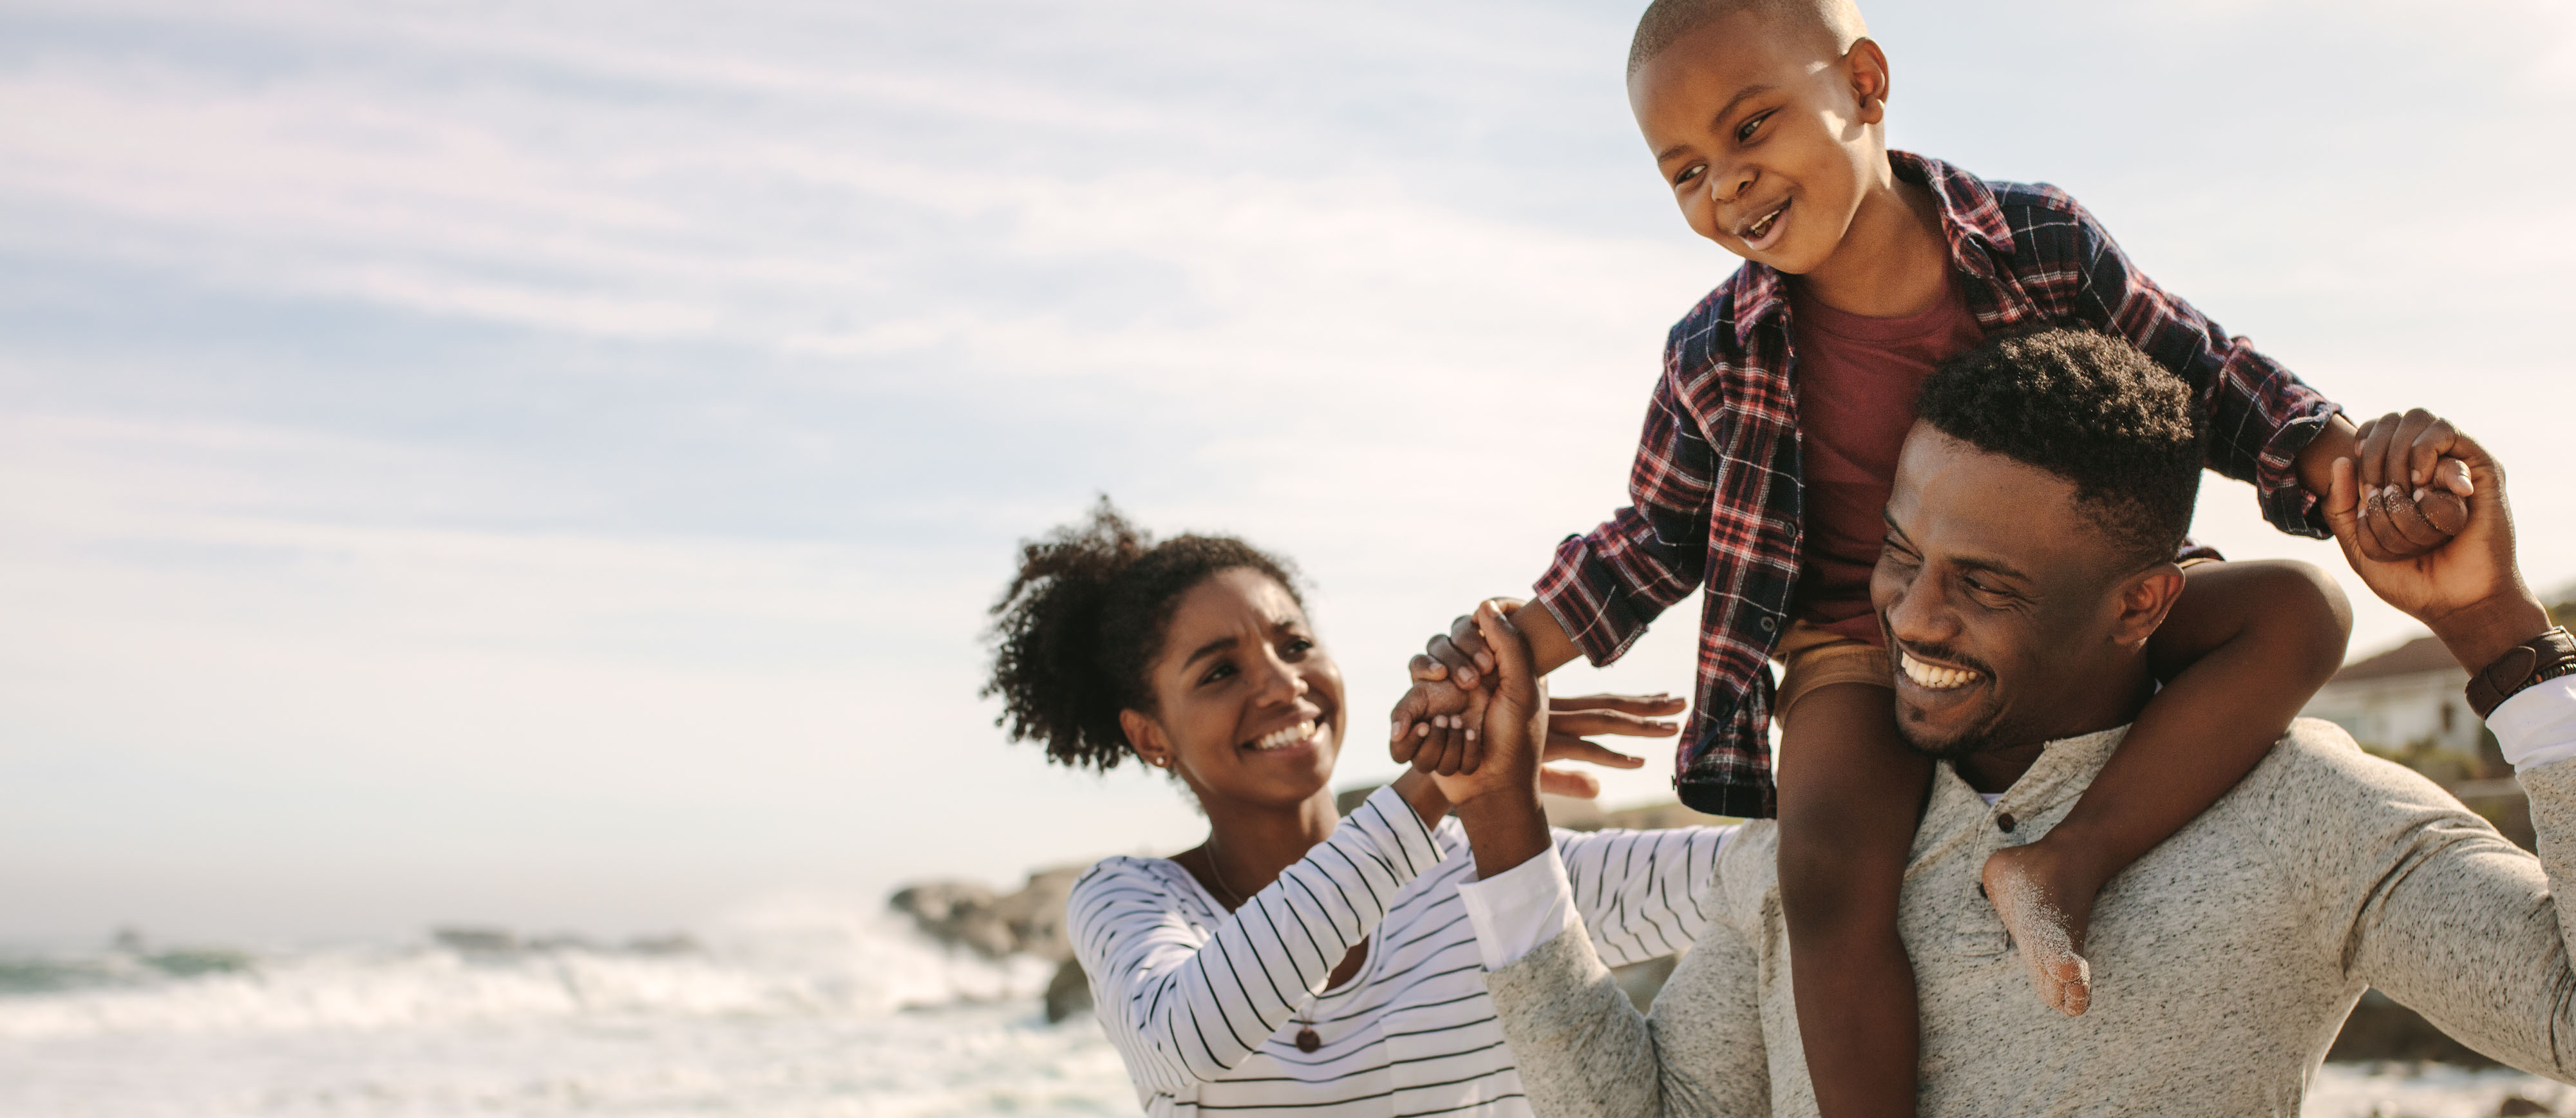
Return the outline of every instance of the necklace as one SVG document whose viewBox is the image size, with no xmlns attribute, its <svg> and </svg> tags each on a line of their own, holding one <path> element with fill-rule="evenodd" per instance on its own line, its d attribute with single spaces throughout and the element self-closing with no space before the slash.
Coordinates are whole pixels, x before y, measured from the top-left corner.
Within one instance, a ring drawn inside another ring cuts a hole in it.
<svg viewBox="0 0 2576 1118">
<path fill-rule="evenodd" d="M 1218 857 L 1218 840 L 1212 828 L 1206 850 L 1206 859 L 1212 880 L 1231 899 L 1230 908 L 1239 909 L 1247 900 L 1224 879 Z M 1294 1020 L 1301 1027 L 1293 1041 L 1300 1052 L 1310 1054 L 1318 1050 L 1321 1045 L 1320 1038 L 1302 1010 L 1295 1013 Z"/>
</svg>

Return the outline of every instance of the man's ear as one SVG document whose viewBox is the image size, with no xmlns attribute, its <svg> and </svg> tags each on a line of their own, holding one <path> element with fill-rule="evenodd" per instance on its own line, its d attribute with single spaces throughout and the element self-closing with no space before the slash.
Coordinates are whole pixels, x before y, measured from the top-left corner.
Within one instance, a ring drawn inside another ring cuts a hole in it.
<svg viewBox="0 0 2576 1118">
<path fill-rule="evenodd" d="M 1119 715 L 1121 730 L 1138 756 L 1150 766 L 1169 769 L 1173 761 L 1173 753 L 1168 739 L 1158 721 L 1139 711 L 1132 709 L 1122 709 Z"/>
<path fill-rule="evenodd" d="M 1880 46 L 1871 39 L 1864 37 L 1855 41 L 1843 60 L 1848 72 L 1860 122 L 1864 124 L 1881 123 L 1885 118 L 1885 107 L 1890 91 L 1891 79 L 1887 58 Z"/>
<path fill-rule="evenodd" d="M 2186 580 L 2178 565 L 2166 561 L 2124 579 L 2116 595 L 2118 614 L 2114 620 L 2113 640 L 2123 647 L 2142 648 L 2160 627 L 2183 592 Z"/>
</svg>

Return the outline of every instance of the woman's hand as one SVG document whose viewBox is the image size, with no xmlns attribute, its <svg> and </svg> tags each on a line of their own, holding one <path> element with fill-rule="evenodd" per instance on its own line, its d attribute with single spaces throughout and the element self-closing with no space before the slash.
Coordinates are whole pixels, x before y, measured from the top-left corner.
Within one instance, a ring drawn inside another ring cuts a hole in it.
<svg viewBox="0 0 2576 1118">
<path fill-rule="evenodd" d="M 1647 696 L 1601 694 L 1575 697 L 1553 697 L 1548 700 L 1549 724 L 1538 777 L 1540 792 L 1587 799 L 1599 796 L 1600 783 L 1591 773 L 1557 767 L 1547 767 L 1547 763 L 1572 760 L 1624 769 L 1641 768 L 1646 762 L 1641 758 L 1620 753 L 1586 739 L 1590 735 L 1610 734 L 1647 737 L 1669 737 L 1679 732 L 1678 724 L 1659 717 L 1677 714 L 1686 707 L 1684 701 L 1667 695 Z"/>
</svg>

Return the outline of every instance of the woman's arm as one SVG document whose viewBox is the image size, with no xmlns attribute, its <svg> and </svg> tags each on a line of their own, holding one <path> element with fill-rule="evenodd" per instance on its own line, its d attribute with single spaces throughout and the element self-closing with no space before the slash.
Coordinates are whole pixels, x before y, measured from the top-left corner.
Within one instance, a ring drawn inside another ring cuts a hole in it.
<svg viewBox="0 0 2576 1118">
<path fill-rule="evenodd" d="M 1169 1093 L 1224 1076 L 1291 1018 L 1297 1004 L 1324 984 L 1334 966 L 1381 921 L 1403 887 L 1442 859 L 1428 826 L 1398 790 L 1383 787 L 1344 819 L 1332 835 L 1221 923 L 1210 938 L 1194 926 L 1164 882 L 1132 860 L 1105 861 L 1077 883 L 1067 905 L 1075 949 L 1093 984 L 1098 1014 L 1140 1087 Z"/>
<path fill-rule="evenodd" d="M 1706 826 L 1643 831 L 1556 832 L 1556 842 L 1571 888 L 1571 905 L 1590 933 L 1602 963 L 1614 967 L 1679 953 L 1695 943 L 1708 923 L 1703 904 L 1714 880 L 1712 871 L 1720 845 L 1733 828 Z"/>
</svg>

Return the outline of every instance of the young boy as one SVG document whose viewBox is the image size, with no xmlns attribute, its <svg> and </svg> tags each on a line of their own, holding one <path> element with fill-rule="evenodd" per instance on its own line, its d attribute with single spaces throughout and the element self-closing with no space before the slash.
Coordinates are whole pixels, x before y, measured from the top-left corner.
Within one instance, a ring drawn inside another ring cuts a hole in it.
<svg viewBox="0 0 2576 1118">
<path fill-rule="evenodd" d="M 1706 586 L 1695 705 L 1675 782 L 1685 803 L 1716 815 L 1777 816 L 1795 1004 L 1822 1115 L 1912 1114 L 1917 1044 L 1914 987 L 1894 911 L 1931 765 L 1897 737 L 1891 698 L 1900 685 L 1947 704 L 1984 702 L 1980 665 L 1909 645 L 1891 666 L 1868 586 L 1883 544 L 1882 513 L 1918 386 L 1933 366 L 1992 332 L 2081 325 L 2125 338 L 2200 390 L 2208 421 L 2210 467 L 2255 485 L 2267 518 L 2287 532 L 2326 537 L 2317 508 L 2336 458 L 2355 456 L 2354 430 L 2333 404 L 2137 272 L 2091 216 L 2053 187 L 1992 183 L 1883 143 L 1889 65 L 1848 0 L 1656 0 L 1642 19 L 1630 58 L 1630 101 L 1661 172 L 1693 229 L 1748 261 L 1673 329 L 1631 478 L 1632 506 L 1563 545 L 1517 622 L 1543 672 L 1583 654 L 1597 664 L 1616 659 L 1664 607 Z M 2110 878 L 2214 802 L 2255 765 L 2342 656 L 2341 600 L 2300 564 L 2198 564 L 2186 572 L 2187 592 L 2152 646 L 2166 683 L 2093 788 L 2046 837 L 1995 854 L 1985 884 L 2047 1004 L 2073 1016 L 2090 1002 L 2082 939 L 2095 896 Z M 1397 759 L 1450 772 L 1476 765 L 1471 701 L 1493 666 L 1470 628 L 1434 640 L 1392 725 Z M 2410 433 L 2360 449 L 2388 557 L 2431 550 L 2448 538 L 2414 501 L 2451 519 L 2444 485 L 2465 482 Z M 1994 609 L 2046 609 L 2034 589 L 2001 570 L 1966 591 Z M 1783 727 L 1776 799 L 1766 754 L 1774 709 Z M 1765 658 L 1784 665 L 1776 706 Z"/>
</svg>

